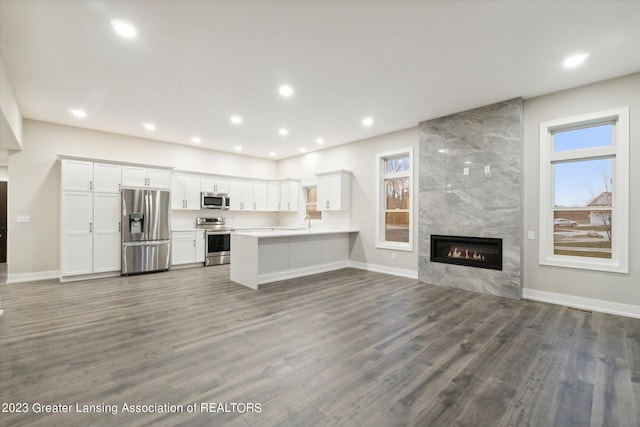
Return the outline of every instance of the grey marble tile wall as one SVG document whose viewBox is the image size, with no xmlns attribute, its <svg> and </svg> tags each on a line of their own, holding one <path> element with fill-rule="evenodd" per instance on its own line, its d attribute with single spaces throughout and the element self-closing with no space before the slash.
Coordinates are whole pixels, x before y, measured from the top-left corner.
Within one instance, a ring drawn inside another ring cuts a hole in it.
<svg viewBox="0 0 640 427">
<path fill-rule="evenodd" d="M 419 281 L 516 299 L 521 298 L 522 292 L 521 266 L 522 224 L 521 184 L 523 133 L 523 100 L 519 98 L 419 123 Z M 503 270 L 492 270 L 430 262 L 430 238 L 431 234 L 503 238 Z M 489 166 L 489 172 L 485 173 L 485 166 Z"/>
</svg>

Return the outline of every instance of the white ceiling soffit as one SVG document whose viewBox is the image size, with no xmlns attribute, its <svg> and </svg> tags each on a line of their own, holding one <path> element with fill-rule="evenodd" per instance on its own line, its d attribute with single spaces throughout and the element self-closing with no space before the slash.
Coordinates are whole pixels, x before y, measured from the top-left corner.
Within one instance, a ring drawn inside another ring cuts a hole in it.
<svg viewBox="0 0 640 427">
<path fill-rule="evenodd" d="M 640 1 L 160 1 L 41 1 L 1 0 L 0 5 L 0 49 L 24 117 L 191 145 L 193 137 L 200 137 L 202 147 L 233 152 L 240 145 L 244 154 L 273 159 L 298 155 L 303 147 L 310 151 L 415 126 L 421 121 L 516 97 L 532 97 L 640 71 Z M 115 34 L 109 21 L 116 18 L 131 22 L 137 29 L 137 37 L 127 40 Z M 585 51 L 591 54 L 583 66 L 569 71 L 561 66 L 566 55 Z M 281 84 L 290 84 L 295 92 L 287 99 L 277 92 Z M 80 120 L 70 115 L 68 108 L 84 108 L 88 116 Z M 230 115 L 240 115 L 244 121 L 238 126 L 229 121 Z M 148 132 L 140 124 L 153 121 L 157 130 Z M 372 126 L 361 125 L 365 116 L 373 119 Z M 280 127 L 288 130 L 286 137 L 279 134 Z"/>
</svg>

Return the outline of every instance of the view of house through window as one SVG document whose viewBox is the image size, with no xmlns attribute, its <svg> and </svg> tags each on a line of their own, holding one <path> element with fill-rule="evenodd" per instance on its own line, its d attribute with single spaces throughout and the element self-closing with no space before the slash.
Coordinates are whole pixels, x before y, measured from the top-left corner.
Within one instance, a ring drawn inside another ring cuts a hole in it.
<svg viewBox="0 0 640 427">
<path fill-rule="evenodd" d="M 322 212 L 317 209 L 317 186 L 311 186 L 309 187 L 305 187 L 306 199 L 305 197 L 306 203 L 305 215 L 310 217 L 311 219 L 315 219 L 319 220 L 322 219 Z"/>
<path fill-rule="evenodd" d="M 553 228 L 554 254 L 596 258 L 612 258 L 612 243 L 611 222 L 613 206 L 613 169 L 615 157 L 612 155 L 598 158 L 568 159 L 552 162 L 554 200 L 553 207 Z M 608 124 L 576 129 L 553 132 L 554 151 L 579 150 L 595 147 L 611 146 L 613 134 L 612 125 Z"/>
<path fill-rule="evenodd" d="M 383 221 L 383 227 L 381 239 L 385 243 L 394 243 L 409 244 L 411 235 L 411 160 L 410 153 L 405 152 L 381 157 L 382 180 L 381 181 L 383 197 L 381 201 L 384 214 Z"/>
</svg>

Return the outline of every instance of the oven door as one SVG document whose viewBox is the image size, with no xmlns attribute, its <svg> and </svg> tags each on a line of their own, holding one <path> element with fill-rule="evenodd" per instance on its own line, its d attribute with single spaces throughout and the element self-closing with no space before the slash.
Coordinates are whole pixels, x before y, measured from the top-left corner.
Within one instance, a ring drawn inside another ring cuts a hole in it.
<svg viewBox="0 0 640 427">
<path fill-rule="evenodd" d="M 230 232 L 206 232 L 206 248 L 205 265 L 211 265 L 230 264 Z"/>
</svg>

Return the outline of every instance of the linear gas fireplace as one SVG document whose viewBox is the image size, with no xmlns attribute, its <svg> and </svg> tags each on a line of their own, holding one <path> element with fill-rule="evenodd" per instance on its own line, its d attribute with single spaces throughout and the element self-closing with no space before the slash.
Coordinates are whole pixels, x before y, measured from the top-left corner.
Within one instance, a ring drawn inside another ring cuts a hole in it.
<svg viewBox="0 0 640 427">
<path fill-rule="evenodd" d="M 502 239 L 492 238 L 469 237 L 438 235 L 431 235 L 431 248 L 430 261 L 436 262 L 468 266 L 489 269 L 502 270 Z"/>
</svg>

